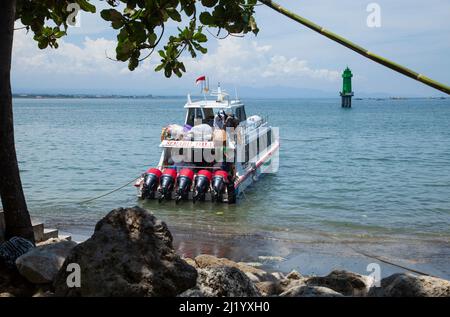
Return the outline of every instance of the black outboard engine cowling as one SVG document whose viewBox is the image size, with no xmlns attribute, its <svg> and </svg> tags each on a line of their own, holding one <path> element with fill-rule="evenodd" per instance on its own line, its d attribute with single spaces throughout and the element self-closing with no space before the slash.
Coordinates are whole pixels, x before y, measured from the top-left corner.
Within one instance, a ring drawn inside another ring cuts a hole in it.
<svg viewBox="0 0 450 317">
<path fill-rule="evenodd" d="M 212 186 L 211 184 L 213 194 L 212 196 L 212 200 L 214 201 L 221 202 L 223 199 L 223 195 L 227 186 L 228 182 L 228 174 L 227 172 L 222 170 L 217 170 L 213 175 L 212 182 Z"/>
<path fill-rule="evenodd" d="M 205 196 L 209 189 L 211 181 L 212 175 L 211 171 L 205 170 L 200 170 L 197 175 L 195 179 L 194 193 L 193 197 L 193 201 L 194 203 L 198 200 L 204 201 L 205 200 Z"/>
<path fill-rule="evenodd" d="M 165 169 L 162 174 L 161 178 L 160 179 L 160 195 L 159 202 L 163 201 L 164 199 L 169 200 L 171 199 L 173 190 L 174 190 L 177 173 L 175 169 Z"/>
<path fill-rule="evenodd" d="M 142 198 L 144 199 L 149 198 L 147 199 L 152 199 L 155 197 L 155 193 L 159 185 L 160 178 L 162 174 L 162 172 L 158 169 L 154 168 L 150 168 L 145 174 L 142 189 Z"/>
<path fill-rule="evenodd" d="M 176 199 L 176 203 L 177 203 L 183 199 L 186 200 L 189 198 L 189 194 L 193 181 L 194 177 L 194 173 L 191 169 L 187 168 L 181 170 L 178 176 L 177 181 Z"/>
</svg>

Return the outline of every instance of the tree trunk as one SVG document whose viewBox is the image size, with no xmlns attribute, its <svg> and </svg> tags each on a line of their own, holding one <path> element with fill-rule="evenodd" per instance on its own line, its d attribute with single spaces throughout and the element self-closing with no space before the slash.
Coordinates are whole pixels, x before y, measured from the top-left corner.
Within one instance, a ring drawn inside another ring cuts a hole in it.
<svg viewBox="0 0 450 317">
<path fill-rule="evenodd" d="M 1 0 L 0 3 L 0 194 L 3 207 L 6 227 L 5 233 L 7 238 L 14 236 L 19 236 L 30 240 L 34 242 L 34 237 L 31 222 L 24 195 L 20 178 L 18 165 L 15 148 L 13 118 L 11 85 L 10 80 L 11 60 L 13 41 L 16 0 Z"/>
</svg>

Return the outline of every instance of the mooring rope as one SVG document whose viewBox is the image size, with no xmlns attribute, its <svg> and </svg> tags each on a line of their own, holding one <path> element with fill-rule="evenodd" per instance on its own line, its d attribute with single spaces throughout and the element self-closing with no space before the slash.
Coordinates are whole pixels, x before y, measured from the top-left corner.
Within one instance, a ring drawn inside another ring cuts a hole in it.
<svg viewBox="0 0 450 317">
<path fill-rule="evenodd" d="M 396 263 L 377 255 L 366 253 L 368 252 L 361 251 L 352 246 L 338 238 L 337 238 L 332 235 L 325 232 L 319 230 L 306 227 L 301 225 L 298 227 L 303 227 L 309 231 L 337 242 L 342 245 L 365 257 L 370 258 L 407 271 L 417 274 L 425 276 L 436 277 L 436 276 L 414 269 Z M 103 194 L 83 201 L 78 204 L 85 204 L 102 198 L 110 195 L 124 188 L 137 180 L 140 176 L 132 179 L 132 180 L 121 186 Z M 242 192 L 244 200 L 247 198 L 244 192 Z"/>
<path fill-rule="evenodd" d="M 337 238 L 332 235 L 322 231 L 316 229 L 312 229 L 304 226 L 299 226 L 305 228 L 308 230 L 335 241 L 341 244 L 359 254 L 366 257 L 371 258 L 384 263 L 403 269 L 408 271 L 414 273 L 425 276 L 436 277 L 438 277 L 415 269 L 414 269 L 398 264 L 380 256 L 372 254 L 362 251 L 359 250 L 338 238 Z"/>
<path fill-rule="evenodd" d="M 110 195 L 128 186 L 139 179 L 142 176 L 138 176 L 140 177 L 137 177 L 123 185 L 106 193 L 100 195 L 83 201 L 79 202 L 79 204 L 83 204 L 94 201 L 99 199 Z"/>
<path fill-rule="evenodd" d="M 329 234 L 319 230 L 306 227 L 301 225 L 298 227 L 302 227 L 312 232 L 330 239 L 339 243 L 349 248 L 355 252 L 366 257 L 371 258 L 376 260 L 402 269 L 413 273 L 425 276 L 436 277 L 436 276 L 414 269 L 398 264 L 377 255 L 367 253 L 359 250 L 345 242 Z M 135 178 L 123 185 L 110 191 L 95 197 L 79 202 L 79 204 L 85 204 L 102 198 L 110 195 L 128 186 L 134 182 L 142 176 L 140 176 Z M 247 197 L 243 191 L 243 198 L 246 199 Z M 4 210 L 0 207 L 0 212 Z"/>
<path fill-rule="evenodd" d="M 405 266 L 400 265 L 396 263 L 394 263 L 388 260 L 376 255 L 368 254 L 364 252 L 354 249 L 352 247 L 348 246 L 349 247 L 353 249 L 356 252 L 369 258 L 371 258 L 379 261 L 396 267 L 421 275 L 433 277 L 437 277 L 436 276 L 417 270 L 409 268 Z"/>
</svg>

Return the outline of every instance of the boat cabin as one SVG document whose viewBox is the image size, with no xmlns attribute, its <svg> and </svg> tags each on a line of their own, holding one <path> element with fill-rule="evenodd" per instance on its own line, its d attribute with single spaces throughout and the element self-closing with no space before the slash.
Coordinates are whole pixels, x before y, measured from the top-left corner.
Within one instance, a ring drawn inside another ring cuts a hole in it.
<svg viewBox="0 0 450 317">
<path fill-rule="evenodd" d="M 238 119 L 239 123 L 247 120 L 244 104 L 237 98 L 234 100 L 230 100 L 229 95 L 219 86 L 217 90 L 210 94 L 216 96 L 216 100 L 209 100 L 205 99 L 200 101 L 192 102 L 190 95 L 188 95 L 188 101 L 184 107 L 187 111 L 186 115 L 185 124 L 193 127 L 202 124 L 207 124 L 213 128 L 214 119 L 217 113 L 222 110 L 228 115 L 234 115 L 234 117 Z"/>
<path fill-rule="evenodd" d="M 238 100 L 230 101 L 217 101 L 205 100 L 194 102 L 190 101 L 186 104 L 184 108 L 187 109 L 185 124 L 191 126 L 196 126 L 202 124 L 207 124 L 213 127 L 214 117 L 220 110 L 224 110 L 227 115 L 233 114 L 241 123 L 247 119 L 244 104 Z"/>
</svg>

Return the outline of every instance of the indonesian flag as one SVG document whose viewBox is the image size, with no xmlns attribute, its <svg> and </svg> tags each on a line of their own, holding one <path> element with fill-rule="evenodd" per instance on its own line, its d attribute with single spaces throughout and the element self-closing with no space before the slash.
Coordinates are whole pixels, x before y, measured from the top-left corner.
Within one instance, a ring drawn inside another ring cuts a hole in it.
<svg viewBox="0 0 450 317">
<path fill-rule="evenodd" d="M 206 76 L 202 76 L 196 79 L 196 84 L 198 84 L 200 82 L 206 81 Z"/>
</svg>

